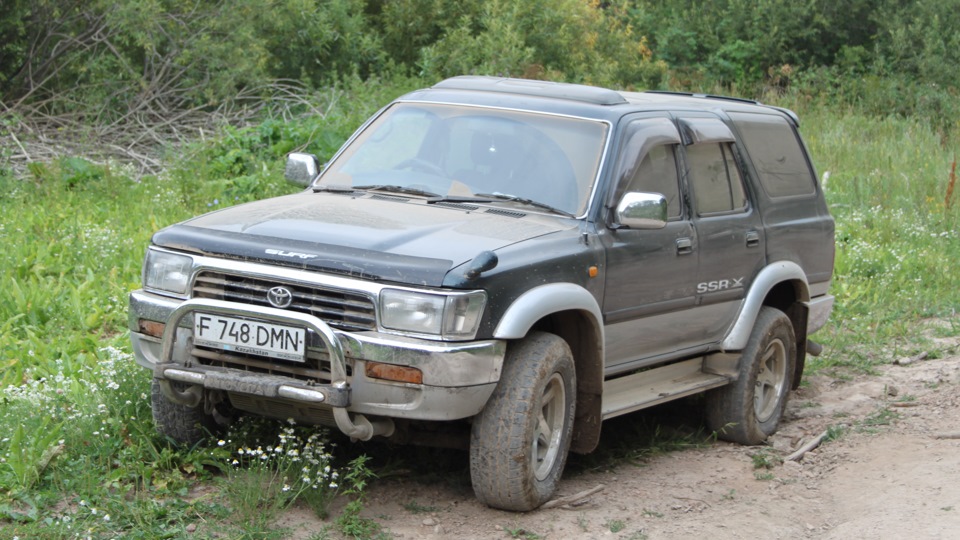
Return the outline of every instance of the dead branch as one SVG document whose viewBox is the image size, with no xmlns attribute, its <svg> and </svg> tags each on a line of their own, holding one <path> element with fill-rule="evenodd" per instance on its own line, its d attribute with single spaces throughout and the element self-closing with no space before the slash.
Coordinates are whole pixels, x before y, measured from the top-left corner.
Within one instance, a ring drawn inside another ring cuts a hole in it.
<svg viewBox="0 0 960 540">
<path fill-rule="evenodd" d="M 806 454 L 819 446 L 827 436 L 829 432 L 825 431 L 806 443 L 796 451 L 785 458 L 786 461 L 799 461 Z"/>
<path fill-rule="evenodd" d="M 918 402 L 893 402 L 888 405 L 897 408 L 909 408 L 916 407 L 920 405 Z"/>
<path fill-rule="evenodd" d="M 98 163 L 114 162 L 133 165 L 138 174 L 158 174 L 165 166 L 162 157 L 170 147 L 178 148 L 194 140 L 202 139 L 225 126 L 244 127 L 266 117 L 279 118 L 289 122 L 305 116 L 326 116 L 339 99 L 340 91 L 328 90 L 323 93 L 310 93 L 295 81 L 279 80 L 242 89 L 233 99 L 226 100 L 214 108 L 190 105 L 188 95 L 196 90 L 164 81 L 143 91 L 131 100 L 125 114 L 106 122 L 97 121 L 107 117 L 106 104 L 98 110 L 91 110 L 68 95 L 47 96 L 29 103 L 2 103 L 0 114 L 13 120 L 0 135 L 0 146 L 5 162 L 19 177 L 27 174 L 27 163 L 53 161 L 62 156 L 77 155 Z"/>
<path fill-rule="evenodd" d="M 952 163 L 950 172 L 945 196 L 945 200 L 944 204 L 946 209 L 950 209 L 952 202 L 952 197 L 954 189 L 956 182 L 956 174 L 957 162 L 956 155 L 955 155 Z"/>
<path fill-rule="evenodd" d="M 912 357 L 894 360 L 894 365 L 901 365 L 905 366 L 928 358 L 929 354 L 928 352 L 923 352 L 919 354 Z"/>
<path fill-rule="evenodd" d="M 960 439 L 960 432 L 942 432 L 934 435 L 934 439 Z"/>
<path fill-rule="evenodd" d="M 20 149 L 27 162 L 31 162 L 33 161 L 30 155 L 16 136 L 16 134 L 11 130 L 9 133 L 10 136 Z"/>
<path fill-rule="evenodd" d="M 570 496 L 554 499 L 542 505 L 541 509 L 548 509 L 556 507 L 573 506 L 577 506 L 580 502 L 597 493 L 605 489 L 605 485 L 599 484 L 593 488 L 575 494 Z"/>
<path fill-rule="evenodd" d="M 695 498 L 689 498 L 685 497 L 673 496 L 673 498 L 680 500 L 686 501 L 690 501 L 700 503 L 704 505 L 708 508 L 712 506 L 711 505 L 705 501 Z"/>
</svg>

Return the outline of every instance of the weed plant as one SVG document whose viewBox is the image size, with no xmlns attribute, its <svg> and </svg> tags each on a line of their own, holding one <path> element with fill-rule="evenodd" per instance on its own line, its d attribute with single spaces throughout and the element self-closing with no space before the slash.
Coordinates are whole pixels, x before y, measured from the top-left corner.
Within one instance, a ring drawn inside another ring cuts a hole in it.
<svg viewBox="0 0 960 540">
<path fill-rule="evenodd" d="M 274 444 L 252 446 L 244 445 L 232 450 L 229 472 L 222 477 L 222 488 L 230 505 L 235 510 L 234 519 L 243 530 L 254 536 L 266 536 L 275 528 L 273 524 L 280 514 L 298 500 L 304 500 L 320 518 L 327 518 L 327 506 L 339 489 L 339 473 L 331 467 L 333 456 L 326 448 L 326 431 L 294 427 L 291 420 L 290 426 L 283 426 Z M 232 429 L 228 440 L 218 440 L 218 447 L 231 447 L 234 436 L 243 441 L 256 441 L 249 424 L 264 424 L 258 421 L 242 421 Z"/>
<path fill-rule="evenodd" d="M 337 529 L 347 538 L 385 540 L 391 536 L 384 531 L 381 525 L 372 519 L 361 515 L 364 505 L 366 484 L 376 475 L 367 467 L 368 457 L 360 456 L 351 461 L 343 479 L 346 486 L 345 495 L 351 498 L 335 521 Z"/>
</svg>

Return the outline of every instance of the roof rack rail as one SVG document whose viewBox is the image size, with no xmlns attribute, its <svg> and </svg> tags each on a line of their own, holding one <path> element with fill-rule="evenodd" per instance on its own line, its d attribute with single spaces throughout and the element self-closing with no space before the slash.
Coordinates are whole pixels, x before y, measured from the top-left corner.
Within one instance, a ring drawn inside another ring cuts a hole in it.
<svg viewBox="0 0 960 540">
<path fill-rule="evenodd" d="M 658 94 L 684 96 L 697 98 L 718 99 L 739 102 L 756 105 L 763 105 L 761 102 L 754 100 L 743 98 L 719 95 L 699 93 L 673 91 L 659 90 L 646 90 L 644 93 Z"/>
<path fill-rule="evenodd" d="M 658 90 L 648 90 L 643 93 L 670 95 L 700 98 L 724 100 L 754 105 L 760 106 L 776 110 L 788 116 L 795 125 L 799 128 L 799 118 L 792 110 L 782 107 L 765 104 L 759 101 L 743 98 L 727 96 L 709 94 L 685 92 Z"/>
<path fill-rule="evenodd" d="M 603 88 L 575 84 L 497 77 L 471 76 L 458 76 L 447 79 L 435 84 L 432 88 L 495 92 L 562 99 L 607 106 L 626 104 L 626 99 L 618 92 Z"/>
</svg>

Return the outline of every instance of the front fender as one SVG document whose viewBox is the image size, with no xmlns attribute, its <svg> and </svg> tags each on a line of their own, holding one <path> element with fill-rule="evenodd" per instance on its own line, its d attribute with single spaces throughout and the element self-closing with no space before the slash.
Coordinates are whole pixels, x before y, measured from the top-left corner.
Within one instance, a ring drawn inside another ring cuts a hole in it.
<svg viewBox="0 0 960 540">
<path fill-rule="evenodd" d="M 581 286 L 569 283 L 553 283 L 536 287 L 525 292 L 514 301 L 504 314 L 494 332 L 494 339 L 517 339 L 525 337 L 536 322 L 548 315 L 564 311 L 576 311 L 587 312 L 599 330 L 600 344 L 604 343 L 603 319 L 598 303 L 592 294 Z"/>
<path fill-rule="evenodd" d="M 590 292 L 582 287 L 571 283 L 554 283 L 538 286 L 529 290 L 516 299 L 506 311 L 495 331 L 494 336 L 499 339 L 519 339 L 525 337 L 539 320 L 554 315 L 554 330 L 567 340 L 571 347 L 576 363 L 577 393 L 576 417 L 570 450 L 579 453 L 591 452 L 599 442 L 603 385 L 604 331 L 602 315 L 596 300 Z"/>
</svg>

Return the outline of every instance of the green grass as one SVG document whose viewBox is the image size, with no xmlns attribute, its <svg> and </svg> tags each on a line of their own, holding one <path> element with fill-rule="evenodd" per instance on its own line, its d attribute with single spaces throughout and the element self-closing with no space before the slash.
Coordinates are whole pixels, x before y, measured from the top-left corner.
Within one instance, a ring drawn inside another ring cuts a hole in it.
<svg viewBox="0 0 960 540">
<path fill-rule="evenodd" d="M 610 532 L 615 534 L 623 530 L 626 526 L 623 520 L 617 519 L 611 519 L 604 523 L 604 525 Z"/>
<path fill-rule="evenodd" d="M 426 505 L 420 504 L 417 500 L 413 500 L 402 504 L 403 508 L 409 512 L 414 514 L 429 513 L 435 512 L 439 509 L 437 507 L 430 505 Z"/>
<path fill-rule="evenodd" d="M 236 453 L 242 448 L 277 448 L 276 433 L 235 430 L 224 444 L 185 449 L 175 447 L 155 433 L 149 406 L 149 373 L 134 364 L 126 332 L 128 291 L 139 287 L 141 259 L 154 231 L 183 219 L 232 204 L 294 191 L 282 180 L 283 154 L 301 146 L 325 158 L 381 103 L 407 90 L 403 81 L 362 90 L 338 89 L 318 97 L 329 114 L 289 124 L 274 119 L 246 129 L 226 129 L 221 135 L 180 150 L 160 177 L 137 177 L 133 168 L 68 157 L 52 163 L 31 165 L 28 178 L 14 178 L 0 165 L 0 322 L 0 482 L 0 537 L 113 537 L 140 538 L 263 537 L 272 526 L 269 518 L 293 503 L 303 503 L 322 516 L 337 487 L 329 472 L 310 470 L 313 479 L 328 475 L 318 488 L 292 493 L 283 486 L 300 487 L 290 463 L 249 461 Z M 358 535 L 379 530 L 355 512 L 343 520 L 343 534 Z M 190 490 L 202 484 L 219 486 L 216 494 L 193 499 Z M 256 507 L 260 494 L 273 490 L 269 508 Z M 341 473 L 356 472 L 356 465 L 341 464 Z M 357 99 L 345 99 L 344 91 L 357 92 Z M 246 522 L 237 516 L 264 516 Z"/>
<path fill-rule="evenodd" d="M 807 361 L 810 370 L 871 372 L 873 366 L 922 351 L 938 353 L 920 333 L 931 319 L 947 319 L 950 333 L 957 336 L 956 312 L 960 304 L 960 273 L 951 270 L 960 266 L 960 189 L 956 189 L 950 200 L 946 200 L 951 168 L 960 148 L 959 143 L 946 137 L 924 120 L 894 117 L 878 118 L 857 113 L 807 105 L 796 99 L 781 104 L 795 108 L 801 116 L 801 127 L 820 175 L 828 177 L 825 183 L 826 196 L 837 225 L 837 248 L 832 293 L 838 298 L 829 324 L 814 339 L 826 345 L 823 356 Z"/>
<path fill-rule="evenodd" d="M 212 209 L 294 190 L 281 180 L 283 152 L 303 146 L 326 159 L 367 114 L 417 82 L 405 81 L 348 88 L 323 96 L 327 116 L 289 124 L 272 119 L 246 129 L 231 129 L 170 156 L 167 173 L 139 179 L 131 168 L 115 164 L 99 165 L 72 157 L 33 166 L 28 178 L 14 178 L 0 166 L 0 365 L 0 537 L 72 537 L 77 534 L 99 538 L 257 537 L 271 524 L 244 522 L 233 515 L 253 490 L 284 485 L 279 464 L 260 471 L 249 465 L 237 470 L 232 463 L 238 449 L 275 444 L 279 432 L 233 433 L 223 443 L 187 449 L 173 447 L 154 432 L 149 407 L 149 374 L 133 364 L 126 333 L 127 292 L 139 286 L 142 257 L 151 234 L 163 226 Z M 932 359 L 945 354 L 920 334 L 924 328 L 939 338 L 959 333 L 960 281 L 960 201 L 944 202 L 950 165 L 958 146 L 918 120 L 870 117 L 785 99 L 783 104 L 797 109 L 819 173 L 830 172 L 825 191 L 837 223 L 836 308 L 829 324 L 815 339 L 826 344 L 824 355 L 808 362 L 808 371 L 843 374 L 867 372 L 891 359 L 926 351 Z M 572 470 L 595 470 L 625 461 L 639 463 L 652 453 L 707 445 L 710 437 L 695 430 L 665 433 L 635 420 L 610 425 L 628 435 L 605 438 L 599 454 L 571 458 Z M 360 516 L 364 465 L 340 463 L 341 476 L 353 471 L 351 503 L 329 526 L 347 536 L 374 537 L 383 533 L 376 523 Z M 302 497 L 282 504 L 309 504 L 321 515 L 326 503 Z M 232 478 L 242 485 L 235 494 L 221 485 Z M 197 485 L 219 488 L 195 497 Z M 877 415 L 874 424 L 890 421 L 889 415 Z M 410 513 L 424 510 L 411 502 Z"/>
</svg>

